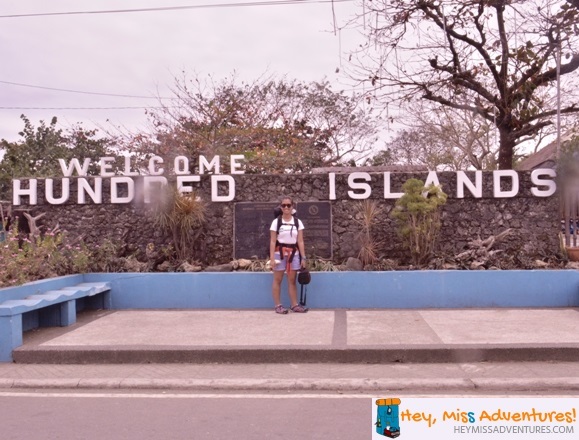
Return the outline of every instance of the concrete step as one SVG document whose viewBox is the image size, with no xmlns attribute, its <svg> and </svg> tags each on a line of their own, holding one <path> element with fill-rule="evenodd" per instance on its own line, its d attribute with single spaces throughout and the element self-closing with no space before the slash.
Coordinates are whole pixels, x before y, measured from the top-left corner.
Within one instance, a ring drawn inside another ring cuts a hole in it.
<svg viewBox="0 0 579 440">
<path fill-rule="evenodd" d="M 487 362 L 579 362 L 579 345 L 510 346 L 437 346 L 423 347 L 417 346 L 344 348 L 340 347 L 319 347 L 315 348 L 294 346 L 290 347 L 180 347 L 107 346 L 91 347 L 74 346 L 62 347 L 32 347 L 24 345 L 13 352 L 14 362 L 26 364 L 144 364 L 149 363 L 238 364 L 285 363 L 320 363 L 379 364 L 402 363 L 462 363 Z"/>
</svg>

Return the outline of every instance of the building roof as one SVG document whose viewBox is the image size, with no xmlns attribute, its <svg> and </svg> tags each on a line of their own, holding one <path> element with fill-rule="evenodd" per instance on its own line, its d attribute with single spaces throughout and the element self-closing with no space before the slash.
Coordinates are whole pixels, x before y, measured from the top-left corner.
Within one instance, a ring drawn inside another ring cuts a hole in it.
<svg viewBox="0 0 579 440">
<path fill-rule="evenodd" d="M 520 171 L 529 171 L 534 169 L 543 168 L 554 168 L 556 163 L 557 142 L 552 142 L 540 150 L 524 159 L 518 164 L 517 169 Z"/>
<path fill-rule="evenodd" d="M 428 167 L 420 165 L 386 165 L 382 166 L 371 166 L 349 167 L 328 167 L 312 168 L 312 174 L 342 173 L 365 172 L 392 172 L 405 173 L 429 171 Z"/>
<path fill-rule="evenodd" d="M 535 153 L 522 160 L 515 169 L 521 171 L 528 171 L 540 168 L 555 168 L 557 160 L 557 141 L 554 141 Z M 563 135 L 562 135 L 560 140 L 562 145 L 578 134 L 574 131 L 570 131 Z"/>
</svg>

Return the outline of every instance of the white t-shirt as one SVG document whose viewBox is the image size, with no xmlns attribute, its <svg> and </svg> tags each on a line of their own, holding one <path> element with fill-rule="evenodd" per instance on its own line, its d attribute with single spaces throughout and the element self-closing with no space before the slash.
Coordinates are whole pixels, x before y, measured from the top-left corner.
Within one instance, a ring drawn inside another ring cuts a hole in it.
<svg viewBox="0 0 579 440">
<path fill-rule="evenodd" d="M 278 234 L 277 239 L 279 243 L 292 244 L 297 244 L 298 232 L 296 230 L 294 218 L 293 216 L 287 223 L 282 217 L 282 223 Z M 278 219 L 276 217 L 271 225 L 270 230 L 276 232 L 277 228 Z M 305 229 L 302 221 L 298 218 L 298 229 L 301 230 Z"/>
</svg>

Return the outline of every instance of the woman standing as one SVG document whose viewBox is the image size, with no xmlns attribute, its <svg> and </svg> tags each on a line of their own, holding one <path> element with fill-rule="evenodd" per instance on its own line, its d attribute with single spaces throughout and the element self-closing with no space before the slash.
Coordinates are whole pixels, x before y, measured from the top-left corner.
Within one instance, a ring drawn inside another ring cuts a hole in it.
<svg viewBox="0 0 579 440">
<path fill-rule="evenodd" d="M 292 198 L 283 196 L 280 205 L 282 210 L 281 221 L 278 228 L 279 217 L 272 222 L 270 229 L 270 266 L 274 273 L 272 289 L 272 294 L 275 306 L 275 312 L 281 314 L 287 314 L 288 310 L 281 304 L 281 284 L 283 279 L 284 273 L 287 273 L 288 286 L 291 305 L 290 310 L 297 313 L 306 313 L 308 309 L 298 304 L 296 280 L 297 272 L 301 267 L 305 267 L 305 251 L 303 235 L 304 226 L 302 222 L 293 216 L 294 211 Z"/>
</svg>

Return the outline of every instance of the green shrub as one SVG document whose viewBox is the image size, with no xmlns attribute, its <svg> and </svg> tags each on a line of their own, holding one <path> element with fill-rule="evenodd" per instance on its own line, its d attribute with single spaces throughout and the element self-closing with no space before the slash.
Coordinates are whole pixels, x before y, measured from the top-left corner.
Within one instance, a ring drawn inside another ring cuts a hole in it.
<svg viewBox="0 0 579 440">
<path fill-rule="evenodd" d="M 397 202 L 391 215 L 398 223 L 399 231 L 410 254 L 413 264 L 418 265 L 427 263 L 431 257 L 438 238 L 441 225 L 440 206 L 446 203 L 447 196 L 440 187 L 433 185 L 425 187 L 423 181 L 416 179 L 409 179 L 403 186 L 404 195 Z"/>
</svg>

